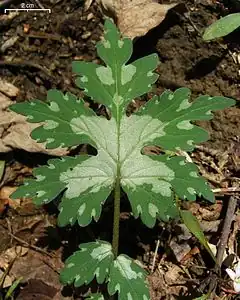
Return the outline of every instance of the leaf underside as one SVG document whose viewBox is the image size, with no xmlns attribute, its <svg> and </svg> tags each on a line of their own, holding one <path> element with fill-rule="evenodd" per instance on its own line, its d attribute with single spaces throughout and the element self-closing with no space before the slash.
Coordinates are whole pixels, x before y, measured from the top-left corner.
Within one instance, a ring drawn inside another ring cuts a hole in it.
<svg viewBox="0 0 240 300">
<path fill-rule="evenodd" d="M 204 179 L 199 177 L 197 168 L 194 164 L 186 163 L 184 157 L 170 157 L 166 155 L 153 156 L 143 155 L 141 150 L 146 146 L 157 145 L 166 150 L 175 151 L 182 150 L 191 152 L 196 144 L 208 140 L 208 133 L 190 122 L 197 120 L 210 120 L 213 116 L 211 112 L 231 106 L 235 103 L 232 99 L 221 97 L 200 96 L 193 102 L 189 102 L 190 90 L 186 88 L 180 88 L 174 92 L 168 91 L 159 96 L 155 96 L 130 117 L 126 115 L 127 106 L 134 98 L 150 91 L 152 84 L 156 81 L 158 76 L 153 72 L 158 63 L 157 55 L 153 54 L 128 64 L 127 63 L 132 53 L 132 43 L 130 39 L 122 38 L 112 22 L 106 20 L 104 40 L 98 43 L 97 50 L 105 65 L 100 65 L 87 62 L 73 62 L 73 71 L 79 76 L 76 81 L 77 85 L 91 98 L 107 107 L 111 114 L 110 120 L 98 116 L 89 108 L 85 106 L 84 101 L 69 93 L 64 94 L 57 90 L 49 90 L 46 104 L 38 100 L 11 105 L 11 110 L 26 116 L 29 122 L 44 124 L 32 131 L 32 137 L 39 142 L 46 142 L 46 148 L 71 147 L 86 143 L 96 148 L 97 156 L 81 156 L 50 160 L 48 165 L 34 170 L 35 179 L 30 179 L 13 194 L 14 198 L 27 196 L 32 197 L 36 204 L 45 204 L 56 198 L 60 192 L 64 193 L 60 206 L 59 225 L 63 226 L 77 222 L 82 226 L 87 226 L 93 218 L 96 222 L 100 216 L 102 206 L 114 187 L 118 168 L 120 172 L 120 182 L 123 189 L 128 195 L 132 208 L 134 217 L 140 216 L 145 225 L 153 227 L 157 218 L 167 220 L 178 215 L 174 196 L 174 192 L 181 198 L 189 200 L 196 200 L 196 195 L 200 195 L 209 200 L 214 202 L 214 196 Z"/>
</svg>

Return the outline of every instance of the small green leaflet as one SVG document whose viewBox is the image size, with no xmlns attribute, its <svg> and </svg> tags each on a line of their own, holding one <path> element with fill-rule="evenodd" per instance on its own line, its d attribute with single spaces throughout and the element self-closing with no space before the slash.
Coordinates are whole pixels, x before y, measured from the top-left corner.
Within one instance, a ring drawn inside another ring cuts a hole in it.
<svg viewBox="0 0 240 300">
<path fill-rule="evenodd" d="M 185 224 L 188 229 L 199 241 L 202 245 L 206 249 L 213 259 L 215 262 L 216 260 L 216 259 L 211 249 L 208 244 L 208 242 L 203 232 L 197 219 L 191 212 L 191 211 L 184 210 L 180 210 L 180 214 L 184 224 Z"/>
<path fill-rule="evenodd" d="M 208 133 L 190 122 L 197 120 L 208 120 L 212 118 L 212 111 L 225 108 L 234 105 L 234 100 L 223 97 L 200 96 L 193 103 L 189 102 L 190 90 L 182 87 L 174 92 L 167 91 L 158 97 L 154 97 L 136 113 L 128 117 L 126 114 L 127 106 L 134 98 L 142 95 L 150 90 L 152 85 L 157 79 L 157 75 L 152 71 L 157 67 L 158 61 L 157 55 L 153 54 L 126 65 L 132 53 L 132 40 L 125 38 L 120 40 L 120 35 L 115 25 L 108 19 L 105 24 L 105 31 L 104 40 L 98 44 L 97 48 L 99 56 L 103 59 L 105 66 L 83 62 L 74 62 L 73 69 L 79 76 L 76 83 L 83 89 L 85 93 L 99 103 L 106 105 L 111 113 L 110 120 L 98 116 L 89 108 L 85 107 L 84 101 L 69 93 L 64 94 L 56 90 L 49 90 L 46 104 L 38 100 L 11 105 L 11 110 L 26 116 L 29 122 L 44 123 L 32 132 L 32 137 L 39 142 L 46 142 L 46 147 L 51 148 L 75 146 L 86 142 L 96 148 L 97 156 L 81 156 L 50 160 L 48 166 L 40 167 L 33 172 L 36 179 L 30 179 L 14 193 L 12 197 L 17 198 L 26 196 L 33 197 L 34 202 L 40 205 L 50 202 L 57 197 L 60 193 L 64 193 L 59 209 L 59 225 L 63 226 L 77 222 L 82 226 L 88 225 L 93 218 L 96 222 L 100 216 L 102 206 L 114 187 L 118 173 L 121 186 L 128 195 L 132 208 L 134 217 L 140 216 L 145 225 L 153 227 L 157 218 L 165 220 L 176 217 L 178 213 L 174 197 L 173 190 L 180 197 L 191 201 L 196 199 L 196 195 L 201 195 L 210 201 L 214 201 L 214 196 L 204 179 L 199 176 L 197 167 L 190 163 L 186 163 L 183 157 L 169 157 L 168 155 L 150 156 L 141 154 L 144 146 L 156 145 L 173 152 L 179 150 L 192 151 L 196 143 L 207 141 Z"/>
<path fill-rule="evenodd" d="M 97 283 L 101 284 L 104 282 L 109 273 L 111 264 L 112 264 L 114 256 L 113 256 L 111 244 L 104 241 L 96 241 L 98 242 L 85 243 L 80 245 L 81 250 L 77 251 L 65 261 L 65 265 L 64 269 L 60 272 L 60 281 L 64 284 L 70 284 L 74 282 L 74 287 L 80 287 L 81 285 L 90 283 L 96 276 Z"/>
<path fill-rule="evenodd" d="M 240 27 L 240 13 L 232 13 L 234 14 L 230 14 L 218 20 L 210 25 L 205 31 L 203 37 L 204 40 L 211 40 L 226 36 L 227 35 L 235 30 Z"/>
<path fill-rule="evenodd" d="M 17 288 L 19 288 L 19 284 L 20 286 L 22 279 L 23 281 L 23 277 L 19 277 L 19 278 L 15 280 L 9 288 L 4 298 L 4 300 L 8 300 L 8 299 L 12 300 L 14 296 L 14 293 Z"/>
<path fill-rule="evenodd" d="M 68 284 L 74 283 L 75 288 L 84 284 L 88 284 L 96 275 L 96 279 L 99 284 L 105 281 L 107 282 L 108 291 L 111 296 L 118 292 L 118 299 L 121 300 L 129 299 L 136 300 L 150 300 L 150 297 L 148 288 L 148 284 L 146 280 L 147 273 L 128 256 L 121 254 L 114 261 L 111 244 L 104 241 L 96 241 L 98 242 L 86 243 L 80 245 L 81 250 L 76 252 L 66 260 L 64 269 L 61 272 L 60 277 L 61 283 Z M 101 294 L 95 294 L 92 299 L 105 299 L 99 295 Z"/>
</svg>

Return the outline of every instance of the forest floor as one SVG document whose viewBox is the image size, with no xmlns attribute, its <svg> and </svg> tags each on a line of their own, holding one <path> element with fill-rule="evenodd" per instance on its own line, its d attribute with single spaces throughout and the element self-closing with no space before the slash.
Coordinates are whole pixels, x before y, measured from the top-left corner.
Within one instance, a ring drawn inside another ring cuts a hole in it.
<svg viewBox="0 0 240 300">
<path fill-rule="evenodd" d="M 188 208 L 196 215 L 204 230 L 206 236 L 213 245 L 220 239 L 222 225 L 226 215 L 226 206 L 231 196 L 239 197 L 239 165 L 240 143 L 239 137 L 240 119 L 240 34 L 239 30 L 223 39 L 208 43 L 203 41 L 202 34 L 204 28 L 218 18 L 232 12 L 236 12 L 239 7 L 221 2 L 205 1 L 184 1 L 189 13 L 181 14 L 170 10 L 163 23 L 135 41 L 133 57 L 138 58 L 154 52 L 158 54 L 161 62 L 157 70 L 159 78 L 154 87 L 154 93 L 160 94 L 167 89 L 175 90 L 180 87 L 187 87 L 191 89 L 193 97 L 202 94 L 226 96 L 237 100 L 237 106 L 215 113 L 212 121 L 197 122 L 210 133 L 210 140 L 197 148 L 190 156 L 199 167 L 201 173 L 208 181 L 216 196 L 216 203 L 211 205 L 199 202 L 188 204 Z M 0 159 L 7 161 L 5 171 L 0 187 L 0 275 L 9 265 L 8 279 L 11 284 L 16 278 L 23 278 L 15 296 L 18 300 L 83 299 L 89 288 L 75 290 L 68 288 L 63 289 L 58 280 L 59 271 L 63 266 L 63 262 L 79 243 L 92 240 L 92 236 L 101 237 L 111 232 L 111 212 L 107 211 L 98 224 L 93 224 L 87 229 L 77 227 L 61 229 L 56 226 L 57 209 L 53 205 L 43 208 L 35 207 L 29 198 L 13 202 L 8 195 L 26 177 L 30 177 L 33 167 L 46 163 L 50 156 L 44 153 L 26 151 L 27 147 L 19 149 L 0 143 Z M 8 93 L 0 87 L 0 91 L 14 101 L 20 101 L 36 99 L 46 100 L 47 90 L 54 88 L 71 92 L 78 96 L 83 96 L 82 92 L 76 87 L 71 67 L 72 60 L 79 60 L 99 62 L 95 46 L 102 36 L 104 19 L 98 5 L 94 4 L 85 12 L 81 0 L 40 0 L 45 8 L 51 8 L 51 13 L 43 12 L 20 12 L 8 19 L 4 14 L 0 15 L 0 78 L 14 85 L 17 89 L 16 93 Z M 130 256 L 140 261 L 149 273 L 152 300 L 169 299 L 194 299 L 206 291 L 208 276 L 214 264 L 195 238 L 181 231 L 182 227 L 178 224 L 173 223 L 165 225 L 160 222 L 151 230 L 142 225 L 140 221 L 130 218 L 128 205 L 123 205 L 121 219 L 121 246 Z M 236 299 L 227 275 L 224 271 L 218 279 L 216 299 Z M 239 256 L 239 234 L 240 214 L 237 210 L 230 235 L 229 242 Z M 151 94 L 144 98 L 137 99 L 136 106 L 142 105 Z M 0 130 L 4 141 L 10 127 Z M 164 1 L 165 3 L 182 1 Z M 6 47 L 7 40 L 12 41 Z M 15 141 L 18 146 L 21 141 Z"/>
</svg>

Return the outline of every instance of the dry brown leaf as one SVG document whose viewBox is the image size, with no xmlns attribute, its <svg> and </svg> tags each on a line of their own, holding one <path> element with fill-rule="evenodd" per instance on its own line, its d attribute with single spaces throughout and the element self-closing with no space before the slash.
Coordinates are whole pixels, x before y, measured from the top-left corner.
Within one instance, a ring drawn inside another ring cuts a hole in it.
<svg viewBox="0 0 240 300">
<path fill-rule="evenodd" d="M 19 91 L 19 89 L 12 84 L 8 82 L 5 80 L 0 79 L 0 92 L 4 93 L 5 94 L 10 97 L 16 97 L 18 95 Z"/>
<path fill-rule="evenodd" d="M 135 37 L 143 36 L 150 30 L 160 24 L 164 19 L 169 9 L 173 8 L 177 4 L 171 4 L 167 5 L 156 3 L 151 0 L 132 0 L 134 1 L 128 0 L 120 0 L 121 3 L 119 11 L 117 13 L 118 26 L 123 35 L 133 39 Z"/>
<path fill-rule="evenodd" d="M 9 275 L 15 278 L 23 277 L 22 282 L 27 282 L 32 279 L 43 280 L 47 285 L 54 286 L 57 290 L 61 289 L 61 285 L 59 281 L 59 277 L 58 272 L 63 266 L 63 264 L 60 257 L 48 257 L 44 254 L 28 249 L 28 254 L 17 258 L 10 271 Z"/>
<path fill-rule="evenodd" d="M 8 110 L 9 106 L 14 103 L 10 98 L 4 95 L 5 94 L 11 96 L 16 96 L 19 90 L 11 84 L 5 82 L 0 79 L 0 151 L 3 153 L 11 151 L 14 149 L 21 149 L 30 152 L 36 152 L 59 156 L 65 155 L 69 152 L 66 148 L 46 149 L 44 143 L 38 143 L 32 139 L 31 139 L 30 135 L 33 129 L 39 126 L 39 124 L 29 123 L 27 122 L 25 117 L 14 112 Z M 2 90 L 5 93 L 1 93 Z"/>
<path fill-rule="evenodd" d="M 6 209 L 6 205 L 8 205 L 12 208 L 15 209 L 20 206 L 21 200 L 22 199 L 16 199 L 12 200 L 11 198 L 11 194 L 16 191 L 17 187 L 18 186 L 3 186 L 0 190 L 0 215 Z"/>
<path fill-rule="evenodd" d="M 190 251 L 191 249 L 188 242 L 185 242 L 179 243 L 173 240 L 171 240 L 169 244 L 169 245 L 175 256 L 175 257 L 179 263 Z"/>
<path fill-rule="evenodd" d="M 85 11 L 89 9 L 92 4 L 93 0 L 85 0 L 84 7 L 84 9 Z"/>
<path fill-rule="evenodd" d="M 10 195 L 14 192 L 16 191 L 17 187 L 13 186 L 3 186 L 0 190 L 0 200 L 8 200 L 10 199 Z"/>
<path fill-rule="evenodd" d="M 104 14 L 112 18 L 117 21 L 117 25 L 123 35 L 133 39 L 133 38 L 145 35 L 148 31 L 160 24 L 164 19 L 168 11 L 172 8 L 178 4 L 174 3 L 166 5 L 164 4 L 160 4 L 155 1 L 151 0 L 97 0 L 101 7 Z M 85 4 L 85 8 L 89 8 L 92 2 L 92 1 L 87 0 Z"/>
<path fill-rule="evenodd" d="M 7 288 L 11 286 L 13 282 L 12 278 L 8 275 L 4 275 L 6 274 L 1 270 L 0 271 L 0 279 L 3 277 L 5 277 L 4 282 L 3 280 L 2 288 Z"/>
<path fill-rule="evenodd" d="M 0 254 L 0 268 L 4 270 L 5 270 L 8 268 L 12 261 L 13 261 L 18 257 L 26 255 L 28 251 L 28 248 L 20 246 L 14 246 L 12 247 L 7 249 L 7 250 Z"/>
</svg>

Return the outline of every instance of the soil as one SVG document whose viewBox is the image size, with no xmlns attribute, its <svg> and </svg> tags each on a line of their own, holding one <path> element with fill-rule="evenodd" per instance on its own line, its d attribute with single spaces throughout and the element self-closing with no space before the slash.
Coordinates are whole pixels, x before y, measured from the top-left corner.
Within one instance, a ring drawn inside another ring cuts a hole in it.
<svg viewBox="0 0 240 300">
<path fill-rule="evenodd" d="M 184 1 L 188 11 L 183 14 L 173 10 L 167 16 L 164 22 L 144 36 L 134 41 L 134 59 L 156 51 L 161 62 L 157 70 L 159 77 L 153 92 L 160 93 L 167 89 L 174 90 L 183 86 L 191 89 L 193 98 L 200 94 L 218 95 L 237 99 L 237 106 L 215 113 L 215 118 L 208 122 L 199 122 L 210 134 L 210 140 L 194 151 L 192 158 L 199 166 L 201 172 L 209 181 L 213 188 L 227 188 L 235 185 L 239 176 L 239 159 L 240 147 L 239 143 L 240 111 L 240 33 L 239 29 L 222 40 L 207 43 L 202 40 L 202 32 L 205 27 L 221 16 L 240 10 L 235 1 L 219 1 Z M 71 66 L 72 60 L 80 60 L 98 62 L 95 46 L 102 36 L 104 19 L 98 5 L 94 4 L 84 12 L 82 0 L 40 0 L 44 8 L 51 8 L 51 13 L 43 12 L 21 12 L 13 18 L 0 23 L 0 44 L 12 37 L 17 37 L 13 45 L 0 53 L 0 76 L 20 88 L 16 101 L 30 100 L 35 98 L 44 100 L 48 89 L 57 88 L 63 91 L 70 91 L 78 96 L 84 96 L 75 84 Z M 82 299 L 88 288 L 76 290 L 64 288 L 63 292 L 57 278 L 64 260 L 76 247 L 80 242 L 92 240 L 93 236 L 109 238 L 111 231 L 111 212 L 106 212 L 98 225 L 92 224 L 88 230 L 75 228 L 60 229 L 56 228 L 56 208 L 52 206 L 38 209 L 30 201 L 26 201 L 16 208 L 11 207 L 1 215 L 0 226 L 1 243 L 0 248 L 0 255 L 18 244 L 28 249 L 27 259 L 23 254 L 14 264 L 11 271 L 15 278 L 21 276 L 25 278 L 15 297 L 22 300 L 33 299 Z M 186 252 L 189 257 L 179 263 L 174 254 L 174 247 L 169 245 L 185 243 L 176 239 L 177 224 L 159 224 L 152 230 L 146 228 L 141 223 L 130 218 L 128 205 L 123 203 L 121 225 L 121 244 L 124 251 L 129 255 L 139 260 L 147 270 L 151 270 L 157 240 L 160 241 L 155 264 L 149 278 L 152 299 L 192 299 L 207 291 L 200 285 L 206 280 L 213 264 L 194 238 L 189 239 L 190 250 Z M 29 168 L 28 177 L 32 167 L 47 162 L 48 156 L 14 151 L 3 156 L 13 173 L 19 174 L 20 168 Z M 197 203 L 189 208 L 202 220 L 210 223 L 223 220 L 225 208 L 222 200 L 230 198 L 228 192 L 217 195 L 218 206 L 201 205 Z M 218 279 L 220 283 L 215 298 L 226 296 L 225 300 L 235 298 L 226 276 Z M 213 234 L 212 229 L 206 232 L 212 240 L 219 239 L 219 228 Z M 13 177 L 7 184 L 16 185 L 24 176 Z M 210 221 L 204 219 L 211 210 L 214 216 Z M 147 99 L 141 98 L 138 103 L 142 103 Z M 0 270 L 3 267 L 0 256 Z M 10 7 L 20 7 L 16 3 Z"/>
</svg>

